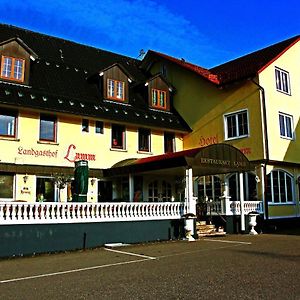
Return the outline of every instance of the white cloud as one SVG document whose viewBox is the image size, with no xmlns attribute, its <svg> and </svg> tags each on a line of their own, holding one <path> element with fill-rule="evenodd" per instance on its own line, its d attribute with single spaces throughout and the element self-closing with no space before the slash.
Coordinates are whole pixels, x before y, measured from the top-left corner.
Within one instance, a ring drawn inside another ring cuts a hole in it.
<svg viewBox="0 0 300 300">
<path fill-rule="evenodd" d="M 10 10 L 18 21 L 16 25 L 25 27 L 49 34 L 69 39 L 133 57 L 137 57 L 140 49 L 146 50 L 151 49 L 163 52 L 176 57 L 181 57 L 207 67 L 214 64 L 215 56 L 220 56 L 210 40 L 202 34 L 196 27 L 183 17 L 176 15 L 164 6 L 152 0 L 120 0 L 116 1 L 104 0 L 77 1 L 67 0 L 61 2 L 44 0 L 38 1 L 17 0 L 9 2 L 5 0 L 5 4 Z M 23 16 L 22 21 L 18 20 L 19 15 Z M 4 21 L 9 22 L 8 15 Z"/>
</svg>

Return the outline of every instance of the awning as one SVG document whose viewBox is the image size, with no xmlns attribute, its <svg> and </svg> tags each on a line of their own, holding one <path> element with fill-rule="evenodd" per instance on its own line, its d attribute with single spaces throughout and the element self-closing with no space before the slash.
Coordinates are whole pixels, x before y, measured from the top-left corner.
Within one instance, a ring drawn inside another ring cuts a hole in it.
<svg viewBox="0 0 300 300">
<path fill-rule="evenodd" d="M 0 163 L 0 172 L 11 173 L 27 174 L 42 175 L 61 174 L 70 175 L 74 175 L 74 167 L 68 167 L 52 166 L 32 165 L 20 164 L 16 164 Z M 89 176 L 92 177 L 99 177 L 97 178 L 103 177 L 102 169 L 89 169 Z"/>
<path fill-rule="evenodd" d="M 240 172 L 245 172 L 254 170 L 254 167 L 244 154 L 239 149 L 227 144 L 216 144 L 205 147 L 197 148 L 171 153 L 139 159 L 127 159 L 116 164 L 110 169 L 103 170 L 104 177 L 110 177 L 119 176 L 127 174 L 134 174 L 153 173 L 178 175 L 182 172 L 184 175 L 184 170 L 188 167 L 193 168 L 193 176 L 198 176 L 229 173 Z"/>
</svg>

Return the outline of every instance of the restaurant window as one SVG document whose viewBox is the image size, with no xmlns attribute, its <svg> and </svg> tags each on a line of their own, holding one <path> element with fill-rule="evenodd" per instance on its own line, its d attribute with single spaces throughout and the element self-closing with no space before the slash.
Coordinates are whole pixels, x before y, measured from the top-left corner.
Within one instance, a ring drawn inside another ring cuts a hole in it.
<svg viewBox="0 0 300 300">
<path fill-rule="evenodd" d="M 175 152 L 175 134 L 173 133 L 169 133 L 165 132 L 164 135 L 164 152 L 166 153 L 170 153 Z"/>
<path fill-rule="evenodd" d="M 141 128 L 138 131 L 138 150 L 141 151 L 146 152 L 150 152 L 150 139 L 151 133 L 149 129 L 145 129 Z"/>
<path fill-rule="evenodd" d="M 3 200 L 12 200 L 13 198 L 13 189 L 14 175 L 12 174 L 2 174 L 4 173 L 0 174 L 0 199 Z"/>
<path fill-rule="evenodd" d="M 23 59 L 6 56 L 2 56 L 1 71 L 1 78 L 22 82 L 24 81 L 24 74 L 25 60 Z"/>
<path fill-rule="evenodd" d="M 56 202 L 57 200 L 57 193 L 55 193 L 55 186 L 54 181 L 52 178 L 48 177 L 37 177 L 36 188 L 36 201 L 39 202 Z"/>
<path fill-rule="evenodd" d="M 12 137 L 12 138 L 16 137 L 17 118 L 17 114 L 16 112 L 3 110 L 1 108 L 0 113 L 0 136 L 7 137 Z"/>
<path fill-rule="evenodd" d="M 103 122 L 101 121 L 96 121 L 95 124 L 95 133 L 99 134 L 103 134 L 104 133 L 104 129 Z"/>
<path fill-rule="evenodd" d="M 109 79 L 107 81 L 107 97 L 110 99 L 120 100 L 124 101 L 125 99 L 125 82 L 117 80 Z"/>
<path fill-rule="evenodd" d="M 89 120 L 87 119 L 82 119 L 82 132 L 89 132 Z"/>
<path fill-rule="evenodd" d="M 55 116 L 43 115 L 41 115 L 40 118 L 40 134 L 39 138 L 42 142 L 43 141 L 55 142 L 56 140 L 57 120 Z"/>
<path fill-rule="evenodd" d="M 125 149 L 125 126 L 120 125 L 112 124 L 111 133 L 112 131 L 111 138 L 111 147 L 114 149 Z"/>
<path fill-rule="evenodd" d="M 172 193 L 172 187 L 170 183 L 166 181 L 163 180 L 161 184 L 161 200 L 164 202 L 169 202 L 171 201 Z"/>
<path fill-rule="evenodd" d="M 163 180 L 154 180 L 148 184 L 148 201 L 151 202 L 170 202 L 172 199 L 172 186 L 170 182 Z"/>
<path fill-rule="evenodd" d="M 276 87 L 277 91 L 279 91 L 290 95 L 291 92 L 290 87 L 290 81 L 289 74 L 288 72 L 278 68 L 275 68 L 275 73 Z"/>
<path fill-rule="evenodd" d="M 232 139 L 236 138 L 247 137 L 249 134 L 248 115 L 248 111 L 246 110 L 228 114 L 224 116 L 225 128 L 225 139 Z"/>
<path fill-rule="evenodd" d="M 152 89 L 152 97 L 151 95 L 152 103 L 152 107 L 162 109 L 166 109 L 167 106 L 166 99 L 167 94 L 166 91 L 156 89 Z"/>
<path fill-rule="evenodd" d="M 258 200 L 257 187 L 256 175 L 252 173 L 248 172 L 249 173 L 244 173 L 243 179 L 244 195 L 244 200 L 247 201 L 256 201 Z M 238 173 L 233 173 L 235 174 L 230 175 L 228 179 L 230 200 L 233 201 L 239 201 L 240 197 L 240 178 Z"/>
<path fill-rule="evenodd" d="M 289 202 L 289 203 L 293 202 L 293 176 L 286 172 L 281 170 L 272 170 L 267 176 L 266 188 L 267 194 L 267 198 L 268 202 L 273 203 L 285 203 Z"/>
<path fill-rule="evenodd" d="M 210 200 L 217 201 L 220 199 L 221 195 L 221 181 L 219 177 L 217 176 L 202 176 L 198 178 L 198 198 L 202 200 L 206 199 Z"/>
</svg>

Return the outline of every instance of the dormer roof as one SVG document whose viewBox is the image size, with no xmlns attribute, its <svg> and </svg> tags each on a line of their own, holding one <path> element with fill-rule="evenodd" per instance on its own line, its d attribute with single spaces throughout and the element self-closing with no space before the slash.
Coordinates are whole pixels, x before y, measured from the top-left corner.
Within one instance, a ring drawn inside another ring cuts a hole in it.
<svg viewBox="0 0 300 300">
<path fill-rule="evenodd" d="M 30 55 L 32 60 L 34 60 L 38 58 L 38 56 L 24 41 L 18 37 L 14 37 L 7 40 L 3 41 L 0 42 L 0 46 L 7 44 L 8 44 L 15 41 L 16 42 L 27 51 Z"/>
<path fill-rule="evenodd" d="M 6 42 L 15 39 L 33 55 L 38 54 L 34 67 L 30 69 L 30 86 L 22 86 L 18 84 L 0 81 L 0 104 L 10 105 L 17 107 L 37 109 L 42 111 L 68 113 L 88 117 L 101 119 L 108 122 L 116 122 L 141 126 L 145 126 L 173 131 L 186 132 L 190 130 L 188 126 L 176 111 L 168 112 L 158 112 L 150 109 L 147 101 L 135 86 L 144 84 L 149 77 L 140 67 L 141 61 L 136 59 L 59 38 L 53 37 L 12 26 L 0 24 L 0 41 Z M 135 85 L 131 87 L 129 103 L 111 103 L 105 101 L 96 84 L 87 80 L 91 75 L 99 73 L 99 70 L 105 70 L 117 64 L 127 75 L 135 81 Z"/>
</svg>

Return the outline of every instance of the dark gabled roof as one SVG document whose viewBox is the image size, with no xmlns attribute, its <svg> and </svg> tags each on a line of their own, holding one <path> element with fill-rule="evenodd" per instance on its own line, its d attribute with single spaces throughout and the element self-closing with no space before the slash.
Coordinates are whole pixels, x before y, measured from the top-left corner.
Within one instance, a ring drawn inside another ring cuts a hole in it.
<svg viewBox="0 0 300 300">
<path fill-rule="evenodd" d="M 210 69 L 208 70 L 217 76 L 221 84 L 225 84 L 239 80 L 245 79 L 256 75 L 285 52 L 300 39 L 299 35 L 291 38 L 283 41 L 262 49 L 241 57 L 223 64 Z"/>
<path fill-rule="evenodd" d="M 207 69 L 204 68 L 186 61 L 183 59 L 178 59 L 168 55 L 158 52 L 151 50 L 149 50 L 146 55 L 142 64 L 142 67 L 146 67 L 147 69 L 147 65 L 153 58 L 154 57 L 160 57 L 167 60 L 172 62 L 188 70 L 193 72 L 214 83 L 217 84 L 219 83 L 218 78 Z"/>
<path fill-rule="evenodd" d="M 210 69 L 206 69 L 188 62 L 183 59 L 178 59 L 165 54 L 150 50 L 148 52 L 142 65 L 143 67 L 147 68 L 151 63 L 155 57 L 160 57 L 176 64 L 185 69 L 189 70 L 217 85 L 221 85 L 231 83 L 235 81 L 246 79 L 255 76 L 286 51 L 300 39 L 300 35 L 291 38 L 254 52 L 236 59 Z"/>
<path fill-rule="evenodd" d="M 22 107 L 27 107 L 55 112 L 61 112 L 93 117 L 113 122 L 124 122 L 138 125 L 185 132 L 191 130 L 176 111 L 168 112 L 153 110 L 148 107 L 148 99 L 144 99 L 134 87 L 140 83 L 145 83 L 148 77 L 140 67 L 141 61 L 136 59 L 58 38 L 7 25 L 0 24 L 0 42 L 18 38 L 38 56 L 36 60 L 31 62 L 29 86 L 0 81 L 0 103 Z M 134 84 L 129 85 L 129 92 L 130 96 L 128 104 L 116 103 L 104 99 L 96 83 L 86 80 L 92 76 L 98 76 L 99 71 L 106 69 L 117 64 L 134 79 Z"/>
</svg>

